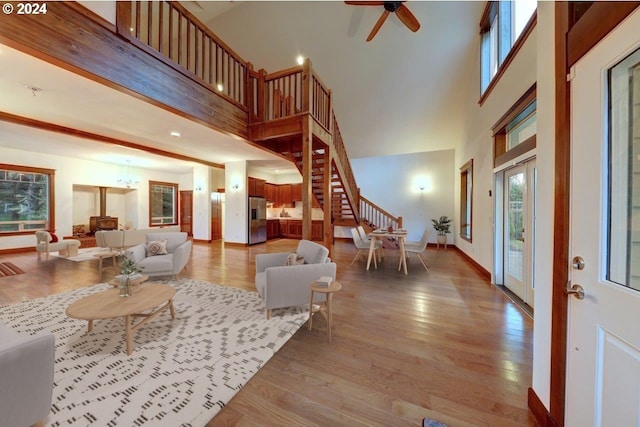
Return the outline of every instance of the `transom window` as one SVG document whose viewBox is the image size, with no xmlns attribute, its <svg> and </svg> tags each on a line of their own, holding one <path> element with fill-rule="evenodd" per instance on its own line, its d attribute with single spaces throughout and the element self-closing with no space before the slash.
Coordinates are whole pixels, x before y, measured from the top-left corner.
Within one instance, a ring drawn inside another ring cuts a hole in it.
<svg viewBox="0 0 640 427">
<path fill-rule="evenodd" d="M 514 47 L 519 46 L 521 36 L 529 28 L 533 26 L 532 18 L 537 6 L 537 0 L 516 0 L 514 1 L 489 1 L 480 23 L 481 32 L 481 94 L 485 93 L 494 79 L 506 65 L 508 56 Z"/>
<path fill-rule="evenodd" d="M 37 230 L 53 230 L 53 185 L 55 170 L 0 164 L 0 234 L 9 234 L 31 233 Z"/>
<path fill-rule="evenodd" d="M 178 204 L 177 200 L 178 188 L 178 184 L 150 181 L 149 198 L 150 210 L 150 226 L 169 225 L 177 225 L 177 210 Z"/>
</svg>

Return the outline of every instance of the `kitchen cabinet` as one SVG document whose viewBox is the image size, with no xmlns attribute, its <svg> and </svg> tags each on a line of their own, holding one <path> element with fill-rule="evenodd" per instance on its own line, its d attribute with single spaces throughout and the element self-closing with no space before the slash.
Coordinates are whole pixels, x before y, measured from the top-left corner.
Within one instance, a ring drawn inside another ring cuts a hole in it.
<svg viewBox="0 0 640 427">
<path fill-rule="evenodd" d="M 277 238 L 281 236 L 280 227 L 280 221 L 277 219 L 270 219 L 272 220 L 267 220 L 267 239 L 272 239 Z"/>
<path fill-rule="evenodd" d="M 282 237 L 294 239 L 302 239 L 302 220 L 298 219 L 279 219 L 280 233 Z M 316 220 L 312 222 L 311 240 L 322 241 L 323 239 L 323 226 L 324 224 L 322 220 Z"/>
<path fill-rule="evenodd" d="M 265 199 L 269 202 L 276 204 L 276 188 L 277 186 L 275 184 L 265 183 Z"/>
<path fill-rule="evenodd" d="M 248 196 L 255 197 L 265 197 L 265 185 L 266 181 L 258 178 L 248 177 L 247 188 Z"/>
<path fill-rule="evenodd" d="M 291 184 L 277 185 L 277 207 L 295 207 L 291 197 Z"/>
<path fill-rule="evenodd" d="M 291 184 L 291 200 L 295 205 L 295 201 L 302 201 L 302 185 L 303 184 L 300 183 L 296 184 Z"/>
</svg>

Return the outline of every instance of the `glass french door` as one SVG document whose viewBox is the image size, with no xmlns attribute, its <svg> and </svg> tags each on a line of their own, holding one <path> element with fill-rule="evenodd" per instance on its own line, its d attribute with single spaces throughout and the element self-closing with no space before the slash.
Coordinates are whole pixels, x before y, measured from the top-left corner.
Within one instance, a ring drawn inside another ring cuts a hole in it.
<svg viewBox="0 0 640 427">
<path fill-rule="evenodd" d="M 536 171 L 535 160 L 530 160 L 523 164 L 512 168 L 504 172 L 504 191 L 503 216 L 504 228 L 503 233 L 504 239 L 503 246 L 504 285 L 529 305 L 533 306 L 534 297 L 533 280 L 534 251 L 535 203 Z"/>
</svg>

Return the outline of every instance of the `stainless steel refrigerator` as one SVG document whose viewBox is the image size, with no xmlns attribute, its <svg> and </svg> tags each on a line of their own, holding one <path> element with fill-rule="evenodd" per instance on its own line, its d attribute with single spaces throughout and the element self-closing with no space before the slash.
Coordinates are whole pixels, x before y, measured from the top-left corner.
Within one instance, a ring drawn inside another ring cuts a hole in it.
<svg viewBox="0 0 640 427">
<path fill-rule="evenodd" d="M 249 197 L 249 210 L 248 214 L 249 222 L 249 245 L 253 244 L 266 242 L 267 238 L 266 202 L 265 198 L 259 197 Z"/>
</svg>

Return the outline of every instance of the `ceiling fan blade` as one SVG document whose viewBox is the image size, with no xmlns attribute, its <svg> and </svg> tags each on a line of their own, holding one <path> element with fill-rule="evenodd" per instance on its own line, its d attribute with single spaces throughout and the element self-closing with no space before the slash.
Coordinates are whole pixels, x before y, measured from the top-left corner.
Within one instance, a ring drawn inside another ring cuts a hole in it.
<svg viewBox="0 0 640 427">
<path fill-rule="evenodd" d="M 395 12 L 398 17 L 405 25 L 408 28 L 413 32 L 415 32 L 420 28 L 420 24 L 416 18 L 410 10 L 402 3 Z"/>
<path fill-rule="evenodd" d="M 384 5 L 384 1 L 345 1 L 344 3 L 348 5 L 365 6 L 380 6 Z"/>
<path fill-rule="evenodd" d="M 368 37 L 366 40 L 368 42 L 372 40 L 375 36 L 384 22 L 387 18 L 390 12 L 385 10 L 380 17 L 373 28 Z"/>
</svg>

